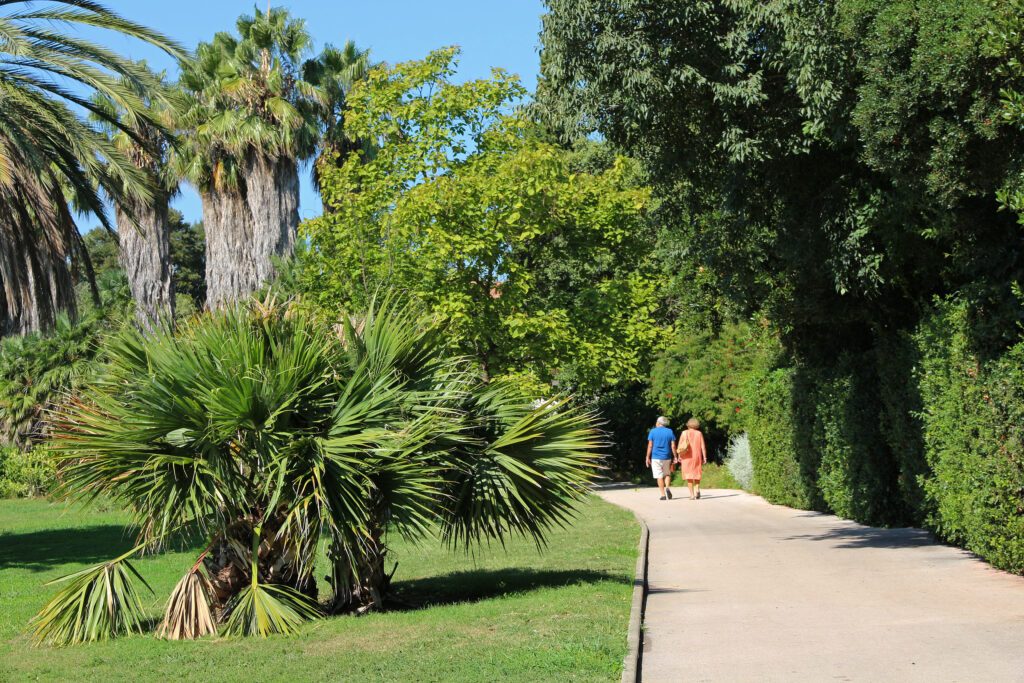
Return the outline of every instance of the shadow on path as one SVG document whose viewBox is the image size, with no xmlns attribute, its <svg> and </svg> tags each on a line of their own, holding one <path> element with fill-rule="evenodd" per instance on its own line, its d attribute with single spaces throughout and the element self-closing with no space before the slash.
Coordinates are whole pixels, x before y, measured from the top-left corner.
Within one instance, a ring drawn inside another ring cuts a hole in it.
<svg viewBox="0 0 1024 683">
<path fill-rule="evenodd" d="M 394 600 L 388 605 L 389 609 L 399 610 L 418 609 L 424 607 L 487 599 L 544 588 L 609 581 L 632 583 L 632 577 L 620 574 L 583 569 L 575 570 L 537 570 L 529 568 L 508 568 L 504 569 L 463 571 L 411 580 L 396 580 L 392 587 Z"/>
<path fill-rule="evenodd" d="M 921 547 L 934 545 L 938 543 L 930 532 L 914 528 L 883 529 L 870 527 L 852 527 L 842 526 L 820 533 L 788 536 L 781 539 L 787 541 L 826 541 L 836 543 L 837 548 L 888 548 L 895 549 Z"/>
<path fill-rule="evenodd" d="M 118 525 L 98 525 L 88 527 L 69 529 L 56 529 L 17 534 L 0 534 L 0 569 L 15 568 L 44 571 L 53 567 L 69 563 L 96 563 L 116 556 L 132 547 L 134 536 L 133 528 Z"/>
</svg>

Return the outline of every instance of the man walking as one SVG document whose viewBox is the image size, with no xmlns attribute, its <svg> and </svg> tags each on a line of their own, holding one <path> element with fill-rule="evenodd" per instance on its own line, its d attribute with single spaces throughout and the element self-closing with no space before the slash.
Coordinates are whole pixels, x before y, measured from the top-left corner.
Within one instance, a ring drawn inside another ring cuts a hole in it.
<svg viewBox="0 0 1024 683">
<path fill-rule="evenodd" d="M 647 466 L 651 468 L 653 476 L 657 480 L 661 496 L 660 500 L 672 499 L 672 494 L 669 488 L 671 477 L 671 465 L 676 453 L 676 438 L 674 433 L 669 427 L 669 419 L 663 416 L 657 418 L 656 427 L 650 430 L 648 437 L 646 460 Z"/>
</svg>

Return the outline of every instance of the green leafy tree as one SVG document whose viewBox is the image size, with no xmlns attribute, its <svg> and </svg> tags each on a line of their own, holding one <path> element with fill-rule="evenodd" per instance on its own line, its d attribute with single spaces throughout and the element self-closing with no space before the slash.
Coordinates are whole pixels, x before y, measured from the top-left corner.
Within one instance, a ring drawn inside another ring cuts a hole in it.
<svg viewBox="0 0 1024 683">
<path fill-rule="evenodd" d="M 80 266 L 92 283 L 91 267 L 71 212 L 76 207 L 94 212 L 105 226 L 112 229 L 101 191 L 118 201 L 151 200 L 153 191 L 146 177 L 109 138 L 89 125 L 85 114 L 92 113 L 126 133 L 130 128 L 93 105 L 92 94 L 107 98 L 127 113 L 125 120 L 160 127 L 147 104 L 164 97 L 158 79 L 137 64 L 96 43 L 63 29 L 87 27 L 112 32 L 149 43 L 178 58 L 185 54 L 177 44 L 157 32 L 130 21 L 91 0 L 55 0 L 43 5 L 21 0 L 9 0 L 0 4 L 0 145 L 3 151 L 0 178 L 0 335 L 50 329 L 60 311 L 74 314 L 76 307 L 71 270 Z"/>
<path fill-rule="evenodd" d="M 355 152 L 337 166 L 321 166 L 321 192 L 327 211 L 301 226 L 312 247 L 304 259 L 302 274 L 305 296 L 327 311 L 366 303 L 382 286 L 410 293 L 445 320 L 450 337 L 462 352 L 476 359 L 488 378 L 515 376 L 543 393 L 543 384 L 557 379 L 563 387 L 592 392 L 605 385 L 642 377 L 660 331 L 655 319 L 655 278 L 649 257 L 651 234 L 646 217 L 650 191 L 635 182 L 636 171 L 625 159 L 614 159 L 595 173 L 573 170 L 580 157 L 541 140 L 532 124 L 508 111 L 524 93 L 516 78 L 496 69 L 490 79 L 453 84 L 456 50 L 445 48 L 422 60 L 374 70 L 350 92 L 345 131 L 356 138 L 376 141 L 373 155 Z"/>
<path fill-rule="evenodd" d="M 435 534 L 455 548 L 521 535 L 542 543 L 547 529 L 567 523 L 596 472 L 601 439 L 594 417 L 562 399 L 537 405 L 509 384 L 480 384 L 476 369 L 444 350 L 442 327 L 395 303 L 376 304 L 364 318 L 344 324 L 341 335 L 309 315 L 269 302 L 199 317 L 174 336 L 161 330 L 147 336 L 131 329 L 107 344 L 111 366 L 79 401 L 61 410 L 53 447 L 63 454 L 63 490 L 73 498 L 111 497 L 132 513 L 140 529 L 139 546 L 122 556 L 64 578 L 66 584 L 36 618 L 36 638 L 56 643 L 83 642 L 140 630 L 143 612 L 133 580 L 132 556 L 146 548 L 159 548 L 180 533 L 205 539 L 206 548 L 173 591 L 160 632 L 169 638 L 200 637 L 219 627 L 228 634 L 291 633 L 300 622 L 319 616 L 314 570 L 321 547 L 326 543 L 332 594 L 327 603 L 336 611 L 379 607 L 389 585 L 385 565 L 388 532 L 423 540 Z"/>
<path fill-rule="evenodd" d="M 980 334 L 997 346 L 1005 343 L 1021 313 L 1009 285 L 1021 277 L 1022 258 L 1004 248 L 1019 231 L 1012 216 L 1000 211 L 996 194 L 1018 170 L 1023 135 L 1003 120 L 997 62 L 982 45 L 996 5 L 935 0 L 915 4 L 857 0 L 823 3 L 764 3 L 751 0 L 689 3 L 627 3 L 614 12 L 602 0 L 550 0 L 544 22 L 539 110 L 553 127 L 568 135 L 600 131 L 611 143 L 641 159 L 674 217 L 664 241 L 690 245 L 690 258 L 709 269 L 714 287 L 739 304 L 739 314 L 766 312 L 790 347 L 808 355 L 839 345 L 857 349 L 872 345 L 876 322 L 908 328 L 934 294 L 962 288 L 985 312 L 989 327 Z"/>
<path fill-rule="evenodd" d="M 170 248 L 173 273 L 172 277 L 176 296 L 186 298 L 192 310 L 200 310 L 204 307 L 206 299 L 206 285 L 205 281 L 206 263 L 205 230 L 202 222 L 188 223 L 179 211 L 170 208 L 169 214 L 170 234 Z"/>
</svg>

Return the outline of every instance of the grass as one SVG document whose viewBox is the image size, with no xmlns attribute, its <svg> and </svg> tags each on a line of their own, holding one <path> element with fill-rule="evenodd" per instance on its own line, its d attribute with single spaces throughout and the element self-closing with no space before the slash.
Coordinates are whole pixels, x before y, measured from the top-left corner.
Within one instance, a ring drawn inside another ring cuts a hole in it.
<svg viewBox="0 0 1024 683">
<path fill-rule="evenodd" d="M 638 529 L 632 514 L 592 497 L 581 509 L 576 526 L 551 533 L 548 548 L 540 554 L 529 541 L 514 541 L 505 548 L 482 548 L 471 554 L 448 552 L 435 542 L 415 547 L 392 538 L 394 559 L 398 561 L 394 590 L 404 609 L 357 617 L 343 616 L 309 623 L 298 636 L 261 639 L 206 638 L 198 641 L 168 642 L 146 635 L 66 648 L 33 647 L 27 634 L 30 619 L 54 591 L 44 582 L 115 555 L 131 546 L 131 533 L 125 529 L 125 516 L 117 510 L 70 508 L 40 500 L 0 500 L 0 680 L 92 680 L 177 681 L 378 680 L 455 681 L 611 681 L 619 678 L 625 650 Z M 141 559 L 136 565 L 156 592 L 144 595 L 154 622 L 160 618 L 168 592 L 196 556 L 191 550 Z"/>
<path fill-rule="evenodd" d="M 714 463 L 709 462 L 702 467 L 702 478 L 700 484 L 702 488 L 713 489 L 743 489 L 731 474 L 726 466 L 722 464 Z M 681 477 L 678 469 L 673 475 L 672 486 L 686 487 L 686 482 Z M 651 479 L 652 485 L 655 481 Z"/>
</svg>

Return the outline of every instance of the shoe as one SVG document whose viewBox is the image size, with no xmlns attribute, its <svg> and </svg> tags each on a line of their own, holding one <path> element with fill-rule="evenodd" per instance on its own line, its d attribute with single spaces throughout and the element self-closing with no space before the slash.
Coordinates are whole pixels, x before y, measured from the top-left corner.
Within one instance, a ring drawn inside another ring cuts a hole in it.
<svg viewBox="0 0 1024 683">
<path fill-rule="evenodd" d="M 666 494 L 668 499 L 671 500 L 673 497 L 672 492 L 668 489 L 666 489 Z"/>
<path fill-rule="evenodd" d="M 699 500 L 701 498 L 701 494 L 699 490 L 696 494 L 696 498 Z"/>
<path fill-rule="evenodd" d="M 662 496 L 658 499 L 662 501 L 666 500 L 666 496 Z"/>
</svg>

